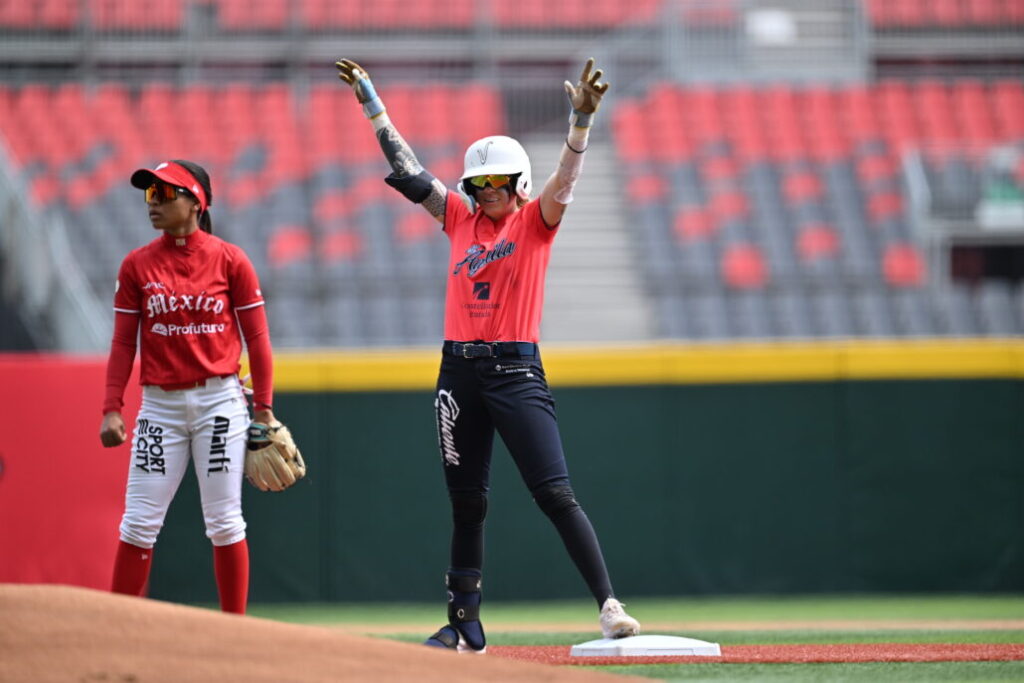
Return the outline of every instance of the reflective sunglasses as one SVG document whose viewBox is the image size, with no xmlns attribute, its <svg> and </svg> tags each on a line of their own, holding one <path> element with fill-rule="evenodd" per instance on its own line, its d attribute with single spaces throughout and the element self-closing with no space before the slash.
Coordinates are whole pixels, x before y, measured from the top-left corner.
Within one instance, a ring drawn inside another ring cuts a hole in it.
<svg viewBox="0 0 1024 683">
<path fill-rule="evenodd" d="M 501 174 L 491 174 L 472 177 L 468 179 L 470 184 L 478 188 L 483 188 L 488 184 L 495 189 L 499 188 L 509 184 L 511 179 L 509 175 Z"/>
<path fill-rule="evenodd" d="M 144 190 L 145 200 L 148 204 L 155 196 L 159 203 L 175 200 L 179 194 L 189 194 L 188 191 L 182 188 L 164 183 L 155 183 Z"/>
</svg>

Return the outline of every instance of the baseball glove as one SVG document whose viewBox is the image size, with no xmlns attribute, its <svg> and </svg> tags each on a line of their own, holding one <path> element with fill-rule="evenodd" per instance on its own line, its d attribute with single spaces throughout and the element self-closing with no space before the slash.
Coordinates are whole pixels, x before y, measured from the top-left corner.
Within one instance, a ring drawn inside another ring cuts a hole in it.
<svg viewBox="0 0 1024 683">
<path fill-rule="evenodd" d="M 251 484 L 262 491 L 281 491 L 287 489 L 306 474 L 306 466 L 288 428 L 279 422 L 268 424 L 253 422 L 249 426 L 244 470 L 246 477 Z"/>
</svg>

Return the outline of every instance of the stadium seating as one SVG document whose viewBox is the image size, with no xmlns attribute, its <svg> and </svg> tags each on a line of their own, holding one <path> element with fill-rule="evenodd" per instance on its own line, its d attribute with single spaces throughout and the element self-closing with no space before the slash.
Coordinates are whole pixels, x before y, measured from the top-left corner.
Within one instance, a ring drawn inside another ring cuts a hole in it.
<svg viewBox="0 0 1024 683">
<path fill-rule="evenodd" d="M 511 3 L 494 0 L 479 3 L 472 0 L 422 0 L 412 3 L 395 0 L 377 0 L 373 3 L 326 0 L 163 0 L 157 3 L 128 2 L 115 0 L 0 0 L 0 27 L 22 31 L 68 31 L 84 27 L 106 32 L 179 32 L 184 29 L 186 16 L 192 10 L 208 12 L 218 30 L 228 33 L 271 33 L 287 31 L 293 25 L 308 32 L 340 31 L 469 31 L 478 23 L 491 23 L 504 29 L 555 30 L 605 30 L 633 23 L 652 24 L 666 0 L 637 0 L 628 4 L 615 0 L 567 1 L 527 0 Z M 691 12 L 693 21 L 705 21 L 707 12 Z M 691 0 L 676 0 L 684 8 Z"/>
<path fill-rule="evenodd" d="M 930 210 L 950 218 L 971 218 L 981 192 L 979 160 L 993 144 L 1024 140 L 1024 85 L 1017 79 L 885 81 L 869 86 L 706 86 L 654 85 L 645 96 L 620 103 L 613 114 L 613 130 L 634 221 L 643 237 L 636 243 L 643 259 L 651 258 L 647 286 L 665 316 L 661 333 L 666 336 L 864 336 L 1003 333 L 1024 328 L 1020 307 L 1011 288 L 932 289 L 927 256 L 910 228 L 908 197 L 901 170 L 905 152 L 918 152 L 934 196 Z"/>
<path fill-rule="evenodd" d="M 885 80 L 875 84 L 840 86 L 655 84 L 643 97 L 619 99 L 609 115 L 648 293 L 659 308 L 663 336 L 694 339 L 1011 333 L 1023 329 L 1021 288 L 993 285 L 933 289 L 930 262 L 912 228 L 903 171 L 904 154 L 916 150 L 934 196 L 932 210 L 950 217 L 968 217 L 980 195 L 978 153 L 998 143 L 1024 141 L 1024 87 L 1019 79 Z M 440 333 L 445 242 L 434 221 L 381 183 L 387 169 L 370 129 L 346 90 L 330 83 L 299 91 L 279 83 L 175 86 L 156 82 L 138 89 L 119 84 L 0 87 L 0 125 L 12 160 L 35 204 L 63 216 L 94 291 L 106 298 L 111 277 L 126 251 L 149 240 L 138 193 L 126 185 L 125 169 L 154 164 L 168 154 L 201 162 L 213 175 L 215 230 L 248 250 L 275 308 L 271 318 L 275 336 L 284 345 L 432 343 Z M 383 91 L 391 115 L 429 169 L 450 183 L 460 172 L 462 151 L 471 140 L 504 128 L 501 98 L 491 87 L 436 85 L 396 86 Z M 1024 166 L 1017 165 L 1010 182 L 1024 182 Z"/>
<path fill-rule="evenodd" d="M 1024 24 L 1024 4 L 1016 0 L 866 0 L 869 19 L 879 29 L 935 29 L 992 28 Z"/>
<path fill-rule="evenodd" d="M 737 0 L 637 0 L 626 4 L 618 0 L 563 1 L 533 0 L 475 2 L 471 0 L 421 0 L 415 3 L 381 0 L 372 3 L 319 0 L 167 0 L 157 3 L 125 2 L 121 0 L 0 0 L 0 27 L 21 31 L 72 31 L 83 26 L 106 32 L 178 32 L 184 30 L 186 17 L 190 11 L 209 12 L 217 29 L 227 33 L 251 32 L 264 33 L 283 32 L 294 26 L 310 32 L 395 30 L 402 31 L 469 31 L 479 24 L 491 24 L 504 30 L 557 31 L 586 31 L 605 30 L 631 25 L 654 25 L 667 10 L 696 30 L 718 31 L 740 25 L 741 9 Z M 1018 0 L 861 0 L 869 21 L 877 30 L 988 29 L 1024 25 L 1024 5 Z"/>
<path fill-rule="evenodd" d="M 179 87 L 156 83 L 134 91 L 113 82 L 90 89 L 71 83 L 58 86 L 0 87 L 0 126 L 13 164 L 26 183 L 34 204 L 64 217 L 73 246 L 97 295 L 106 300 L 121 259 L 129 250 L 152 239 L 139 193 L 127 184 L 128 170 L 161 162 L 165 155 L 198 161 L 210 172 L 214 182 L 213 215 L 215 232 L 244 247 L 255 264 L 274 310 L 270 316 L 274 337 L 284 346 L 434 343 L 439 338 L 447 244 L 436 222 L 391 190 L 381 181 L 388 171 L 370 127 L 346 89 L 333 85 L 316 87 L 304 98 L 282 84 Z M 391 115 L 432 173 L 451 182 L 461 172 L 462 152 L 471 139 L 505 128 L 498 94 L 486 86 L 461 87 L 428 85 L 382 89 Z"/>
</svg>

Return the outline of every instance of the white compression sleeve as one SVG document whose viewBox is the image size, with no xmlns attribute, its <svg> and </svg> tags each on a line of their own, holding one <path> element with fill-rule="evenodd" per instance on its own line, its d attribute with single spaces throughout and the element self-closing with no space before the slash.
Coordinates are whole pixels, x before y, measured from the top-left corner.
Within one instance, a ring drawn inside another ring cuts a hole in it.
<svg viewBox="0 0 1024 683">
<path fill-rule="evenodd" d="M 572 126 L 559 159 L 559 165 L 554 174 L 559 187 L 554 196 L 555 200 L 561 204 L 566 205 L 573 201 L 573 190 L 581 172 L 590 128 Z"/>
</svg>

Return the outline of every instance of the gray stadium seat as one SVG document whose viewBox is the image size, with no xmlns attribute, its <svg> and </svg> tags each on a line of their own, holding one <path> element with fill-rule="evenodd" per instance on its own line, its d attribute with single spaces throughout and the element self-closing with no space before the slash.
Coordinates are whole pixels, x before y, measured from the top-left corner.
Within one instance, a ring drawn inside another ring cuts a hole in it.
<svg viewBox="0 0 1024 683">
<path fill-rule="evenodd" d="M 1011 285 L 1007 282 L 991 280 L 982 282 L 975 290 L 975 299 L 980 317 L 981 327 L 984 334 L 995 336 L 1018 334 L 1021 330 L 1019 312 L 1014 304 Z"/>
</svg>

